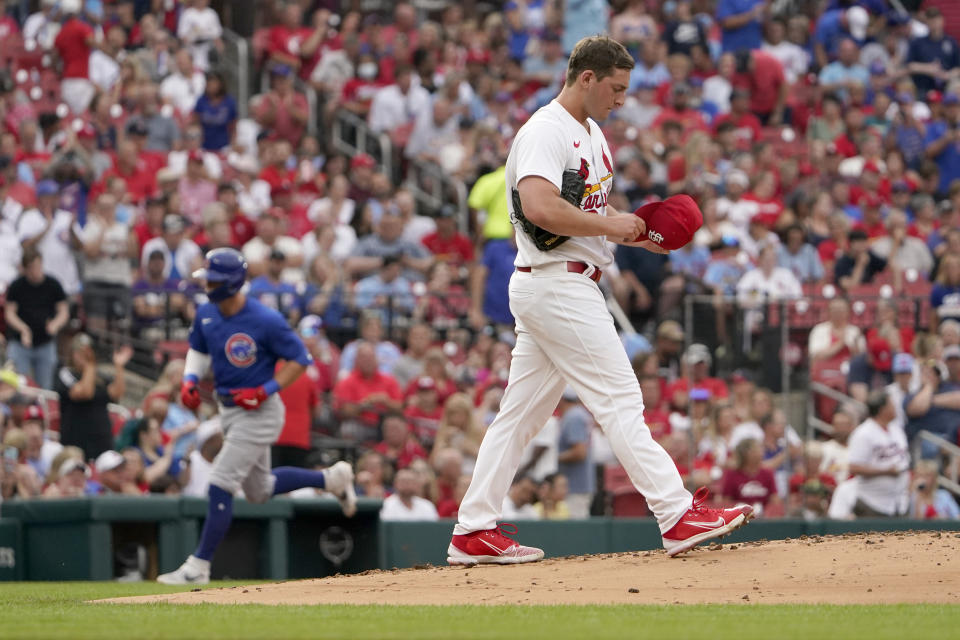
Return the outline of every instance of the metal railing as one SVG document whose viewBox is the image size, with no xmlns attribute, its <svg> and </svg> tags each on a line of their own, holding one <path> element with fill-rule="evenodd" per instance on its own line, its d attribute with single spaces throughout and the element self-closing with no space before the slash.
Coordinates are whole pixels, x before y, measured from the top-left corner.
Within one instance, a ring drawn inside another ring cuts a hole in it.
<svg viewBox="0 0 960 640">
<path fill-rule="evenodd" d="M 239 118 L 246 118 L 248 115 L 249 101 L 251 89 L 249 77 L 249 72 L 251 64 L 249 44 L 245 38 L 228 29 L 223 29 L 223 40 L 225 45 L 223 62 L 216 67 L 223 74 L 228 87 L 236 97 Z"/>
<path fill-rule="evenodd" d="M 362 153 L 371 154 L 385 174 L 394 180 L 394 169 L 393 146 L 388 135 L 384 133 L 374 133 L 363 119 L 348 111 L 341 109 L 335 113 L 332 124 L 332 143 L 335 149 L 351 157 Z"/>
<path fill-rule="evenodd" d="M 914 437 L 912 454 L 914 461 L 922 459 L 921 452 L 923 442 L 927 442 L 938 447 L 942 453 L 946 454 L 951 460 L 946 469 L 946 474 L 939 474 L 938 479 L 938 484 L 956 495 L 960 495 L 960 482 L 958 482 L 958 466 L 960 466 L 960 447 L 936 434 L 923 430 Z"/>
<path fill-rule="evenodd" d="M 469 229 L 468 193 L 467 186 L 462 180 L 445 174 L 439 166 L 414 159 L 406 159 L 406 174 L 403 184 L 413 195 L 418 205 L 429 211 L 438 209 L 448 203 L 455 203 L 458 209 L 458 227 L 465 232 Z M 374 133 L 363 119 L 345 110 L 340 110 L 335 114 L 332 124 L 332 143 L 335 149 L 350 156 L 360 153 L 367 153 L 373 156 L 383 170 L 392 180 L 398 177 L 394 172 L 395 150 L 387 133 Z"/>
</svg>

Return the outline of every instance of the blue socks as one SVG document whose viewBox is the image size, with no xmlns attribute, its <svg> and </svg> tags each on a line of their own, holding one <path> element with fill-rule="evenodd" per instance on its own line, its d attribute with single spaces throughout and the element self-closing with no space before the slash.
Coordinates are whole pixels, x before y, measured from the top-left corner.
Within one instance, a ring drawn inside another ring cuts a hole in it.
<svg viewBox="0 0 960 640">
<path fill-rule="evenodd" d="M 276 479 L 273 494 L 274 495 L 283 494 L 298 489 L 306 487 L 312 487 L 321 489 L 325 487 L 325 479 L 322 471 L 315 471 L 294 467 L 278 467 L 271 470 Z"/>
<path fill-rule="evenodd" d="M 209 502 L 207 517 L 203 527 L 199 544 L 194 554 L 199 559 L 211 561 L 217 547 L 225 536 L 231 524 L 233 496 L 218 486 L 211 484 L 208 491 Z M 279 467 L 271 471 L 276 478 L 273 495 L 282 494 L 304 487 L 325 488 L 324 472 L 291 467 Z"/>
<path fill-rule="evenodd" d="M 211 484 L 208 491 L 209 501 L 207 517 L 202 532 L 199 544 L 193 556 L 203 560 L 211 561 L 217 547 L 227 533 L 232 520 L 232 506 L 233 496 L 219 487 Z"/>
</svg>

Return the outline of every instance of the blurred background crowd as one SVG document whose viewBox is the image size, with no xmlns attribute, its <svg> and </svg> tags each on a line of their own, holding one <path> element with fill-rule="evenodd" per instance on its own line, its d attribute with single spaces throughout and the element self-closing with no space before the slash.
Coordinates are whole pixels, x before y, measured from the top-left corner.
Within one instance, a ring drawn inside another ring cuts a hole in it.
<svg viewBox="0 0 960 640">
<path fill-rule="evenodd" d="M 636 60 L 625 105 L 602 124 L 616 165 L 611 205 L 625 211 L 678 192 L 693 196 L 705 222 L 691 245 L 666 257 L 621 246 L 601 282 L 643 390 L 647 423 L 691 487 L 707 485 L 725 499 L 756 504 L 764 517 L 957 516 L 960 404 L 960 7 L 951 0 L 560 0 L 378 2 L 374 0 L 0 0 L 0 275 L 7 366 L 0 373 L 3 432 L 2 499 L 117 493 L 206 495 L 206 476 L 223 439 L 212 403 L 195 414 L 178 403 L 186 335 L 203 291 L 190 275 L 210 248 L 239 247 L 250 263 L 249 295 L 281 312 L 306 342 L 316 362 L 283 396 L 287 424 L 273 452 L 275 464 L 324 467 L 339 456 L 355 461 L 361 494 L 384 499 L 384 519 L 455 517 L 484 431 L 496 412 L 508 375 L 513 334 L 506 290 L 516 251 L 505 199 L 504 162 L 516 129 L 560 91 L 569 52 L 580 37 L 606 32 L 626 45 Z M 534 443 L 504 505 L 504 519 L 645 515 L 647 511 L 590 414 L 570 392 Z"/>
</svg>

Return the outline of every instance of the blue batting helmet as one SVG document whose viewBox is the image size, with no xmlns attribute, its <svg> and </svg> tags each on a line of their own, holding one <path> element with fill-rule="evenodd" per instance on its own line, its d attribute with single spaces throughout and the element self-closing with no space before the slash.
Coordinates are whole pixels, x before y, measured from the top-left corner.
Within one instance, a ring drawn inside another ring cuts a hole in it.
<svg viewBox="0 0 960 640">
<path fill-rule="evenodd" d="M 209 301 L 216 302 L 224 300 L 238 293 L 245 283 L 248 265 L 240 252 L 232 248 L 220 248 L 209 251 L 205 257 L 205 267 L 195 272 L 193 277 L 220 284 L 217 288 L 207 291 Z"/>
</svg>

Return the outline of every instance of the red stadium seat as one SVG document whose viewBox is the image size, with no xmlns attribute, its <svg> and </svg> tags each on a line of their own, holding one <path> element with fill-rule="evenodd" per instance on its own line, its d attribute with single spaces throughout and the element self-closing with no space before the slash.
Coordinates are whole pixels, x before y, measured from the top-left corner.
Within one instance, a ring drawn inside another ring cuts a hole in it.
<svg viewBox="0 0 960 640">
<path fill-rule="evenodd" d="M 612 497 L 613 516 L 618 517 L 643 517 L 650 514 L 644 497 L 636 490 L 622 466 L 618 464 L 614 464 L 604 467 L 604 481 L 605 489 Z"/>
</svg>

